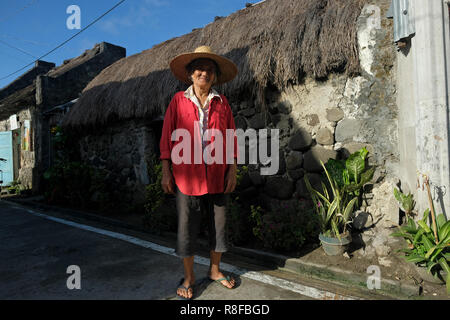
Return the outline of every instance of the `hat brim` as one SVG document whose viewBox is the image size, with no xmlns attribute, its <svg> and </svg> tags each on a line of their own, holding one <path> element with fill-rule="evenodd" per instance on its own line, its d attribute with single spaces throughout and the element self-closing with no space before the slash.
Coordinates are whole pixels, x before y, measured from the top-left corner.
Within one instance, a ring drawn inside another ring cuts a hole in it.
<svg viewBox="0 0 450 320">
<path fill-rule="evenodd" d="M 237 75 L 238 71 L 237 66 L 230 60 L 221 56 L 212 53 L 198 52 L 197 53 L 193 52 L 194 53 L 189 53 L 181 54 L 175 57 L 170 63 L 170 68 L 175 77 L 181 81 L 187 84 L 192 84 L 192 82 L 189 78 L 189 75 L 185 67 L 192 61 L 196 59 L 203 58 L 207 58 L 212 60 L 216 62 L 219 67 L 220 71 L 216 84 L 221 84 L 232 80 Z"/>
</svg>

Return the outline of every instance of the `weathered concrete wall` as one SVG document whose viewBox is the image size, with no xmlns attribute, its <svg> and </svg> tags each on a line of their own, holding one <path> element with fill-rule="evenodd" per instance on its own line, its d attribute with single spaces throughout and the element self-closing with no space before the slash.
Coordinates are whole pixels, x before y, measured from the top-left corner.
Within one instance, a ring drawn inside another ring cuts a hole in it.
<svg viewBox="0 0 450 320">
<path fill-rule="evenodd" d="M 429 1 L 411 0 L 410 9 L 414 18 L 416 33 L 406 47 L 398 52 L 398 104 L 401 116 L 399 124 L 399 140 L 400 154 L 402 167 L 400 173 L 402 188 L 413 193 L 417 202 L 416 208 L 420 218 L 426 208 L 430 206 L 426 191 L 417 189 L 417 180 L 422 183 L 421 174 L 429 175 L 434 204 L 438 213 L 443 212 L 448 216 L 450 209 L 449 125 L 448 115 L 449 105 L 448 99 L 450 88 L 449 78 L 450 72 L 449 60 L 450 46 L 448 39 L 450 31 L 447 5 L 441 1 Z"/>
<path fill-rule="evenodd" d="M 93 134 L 88 135 L 80 139 L 79 143 L 81 157 L 83 161 L 96 167 L 107 171 L 107 183 L 113 185 L 117 185 L 117 192 L 121 189 L 126 189 L 126 193 L 117 193 L 117 198 L 135 205 L 144 203 L 145 197 L 145 185 L 149 184 L 148 168 L 149 162 L 152 156 L 157 154 L 159 144 L 153 131 L 149 125 L 144 121 L 129 121 L 102 129 L 100 128 Z"/>
<path fill-rule="evenodd" d="M 0 90 L 0 100 L 26 87 L 31 84 L 35 81 L 37 76 L 46 73 L 51 69 L 55 67 L 55 64 L 53 63 L 42 61 L 35 61 L 35 66 L 24 74 L 5 87 Z"/>
</svg>

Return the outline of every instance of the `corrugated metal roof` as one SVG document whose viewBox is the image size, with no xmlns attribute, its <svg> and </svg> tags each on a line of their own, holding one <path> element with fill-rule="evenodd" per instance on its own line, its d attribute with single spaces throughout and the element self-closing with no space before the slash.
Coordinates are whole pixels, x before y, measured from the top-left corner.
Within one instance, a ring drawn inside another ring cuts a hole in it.
<svg viewBox="0 0 450 320">
<path fill-rule="evenodd" d="M 392 0 L 391 5 L 387 14 L 387 18 L 394 18 L 394 43 L 404 38 L 411 37 L 415 32 L 414 18 L 411 15 L 409 0 Z"/>
</svg>

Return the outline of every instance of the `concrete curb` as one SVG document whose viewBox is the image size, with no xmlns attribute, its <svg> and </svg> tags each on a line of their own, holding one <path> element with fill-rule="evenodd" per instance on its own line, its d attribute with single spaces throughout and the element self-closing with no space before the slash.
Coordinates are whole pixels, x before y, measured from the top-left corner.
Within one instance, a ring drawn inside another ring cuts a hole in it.
<svg viewBox="0 0 450 320">
<path fill-rule="evenodd" d="M 369 290 L 367 287 L 368 274 L 362 274 L 354 273 L 331 266 L 327 266 L 305 261 L 300 258 L 292 258 L 282 255 L 264 252 L 258 250 L 239 247 L 232 247 L 229 251 L 237 256 L 253 259 L 253 263 L 263 266 L 296 273 L 304 277 L 330 282 L 347 287 L 352 287 L 372 294 L 374 290 Z M 35 208 L 46 211 L 53 211 L 57 210 L 62 213 L 72 217 L 76 217 L 105 224 L 110 226 L 117 227 L 143 233 L 153 237 L 146 229 L 117 220 L 105 217 L 84 211 L 57 207 L 44 204 L 28 199 L 12 198 L 1 200 L 9 203 L 22 205 Z M 380 278 L 381 288 L 376 290 L 375 293 L 395 299 L 408 299 L 420 298 L 420 286 L 416 286 L 389 279 Z M 176 234 L 166 234 L 172 242 L 176 239 Z"/>
</svg>

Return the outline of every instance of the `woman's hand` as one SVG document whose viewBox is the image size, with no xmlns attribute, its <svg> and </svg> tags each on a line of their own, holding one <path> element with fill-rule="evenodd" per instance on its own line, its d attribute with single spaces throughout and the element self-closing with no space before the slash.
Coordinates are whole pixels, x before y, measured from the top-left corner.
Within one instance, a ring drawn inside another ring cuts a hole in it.
<svg viewBox="0 0 450 320">
<path fill-rule="evenodd" d="M 163 191 L 167 194 L 175 194 L 174 185 L 175 187 L 173 175 L 170 169 L 170 164 L 169 160 L 163 160 L 162 163 L 162 177 L 161 184 Z"/>
<path fill-rule="evenodd" d="M 225 189 L 224 193 L 230 193 L 234 191 L 237 183 L 237 166 L 236 161 L 235 163 L 229 166 L 225 179 Z"/>
</svg>

